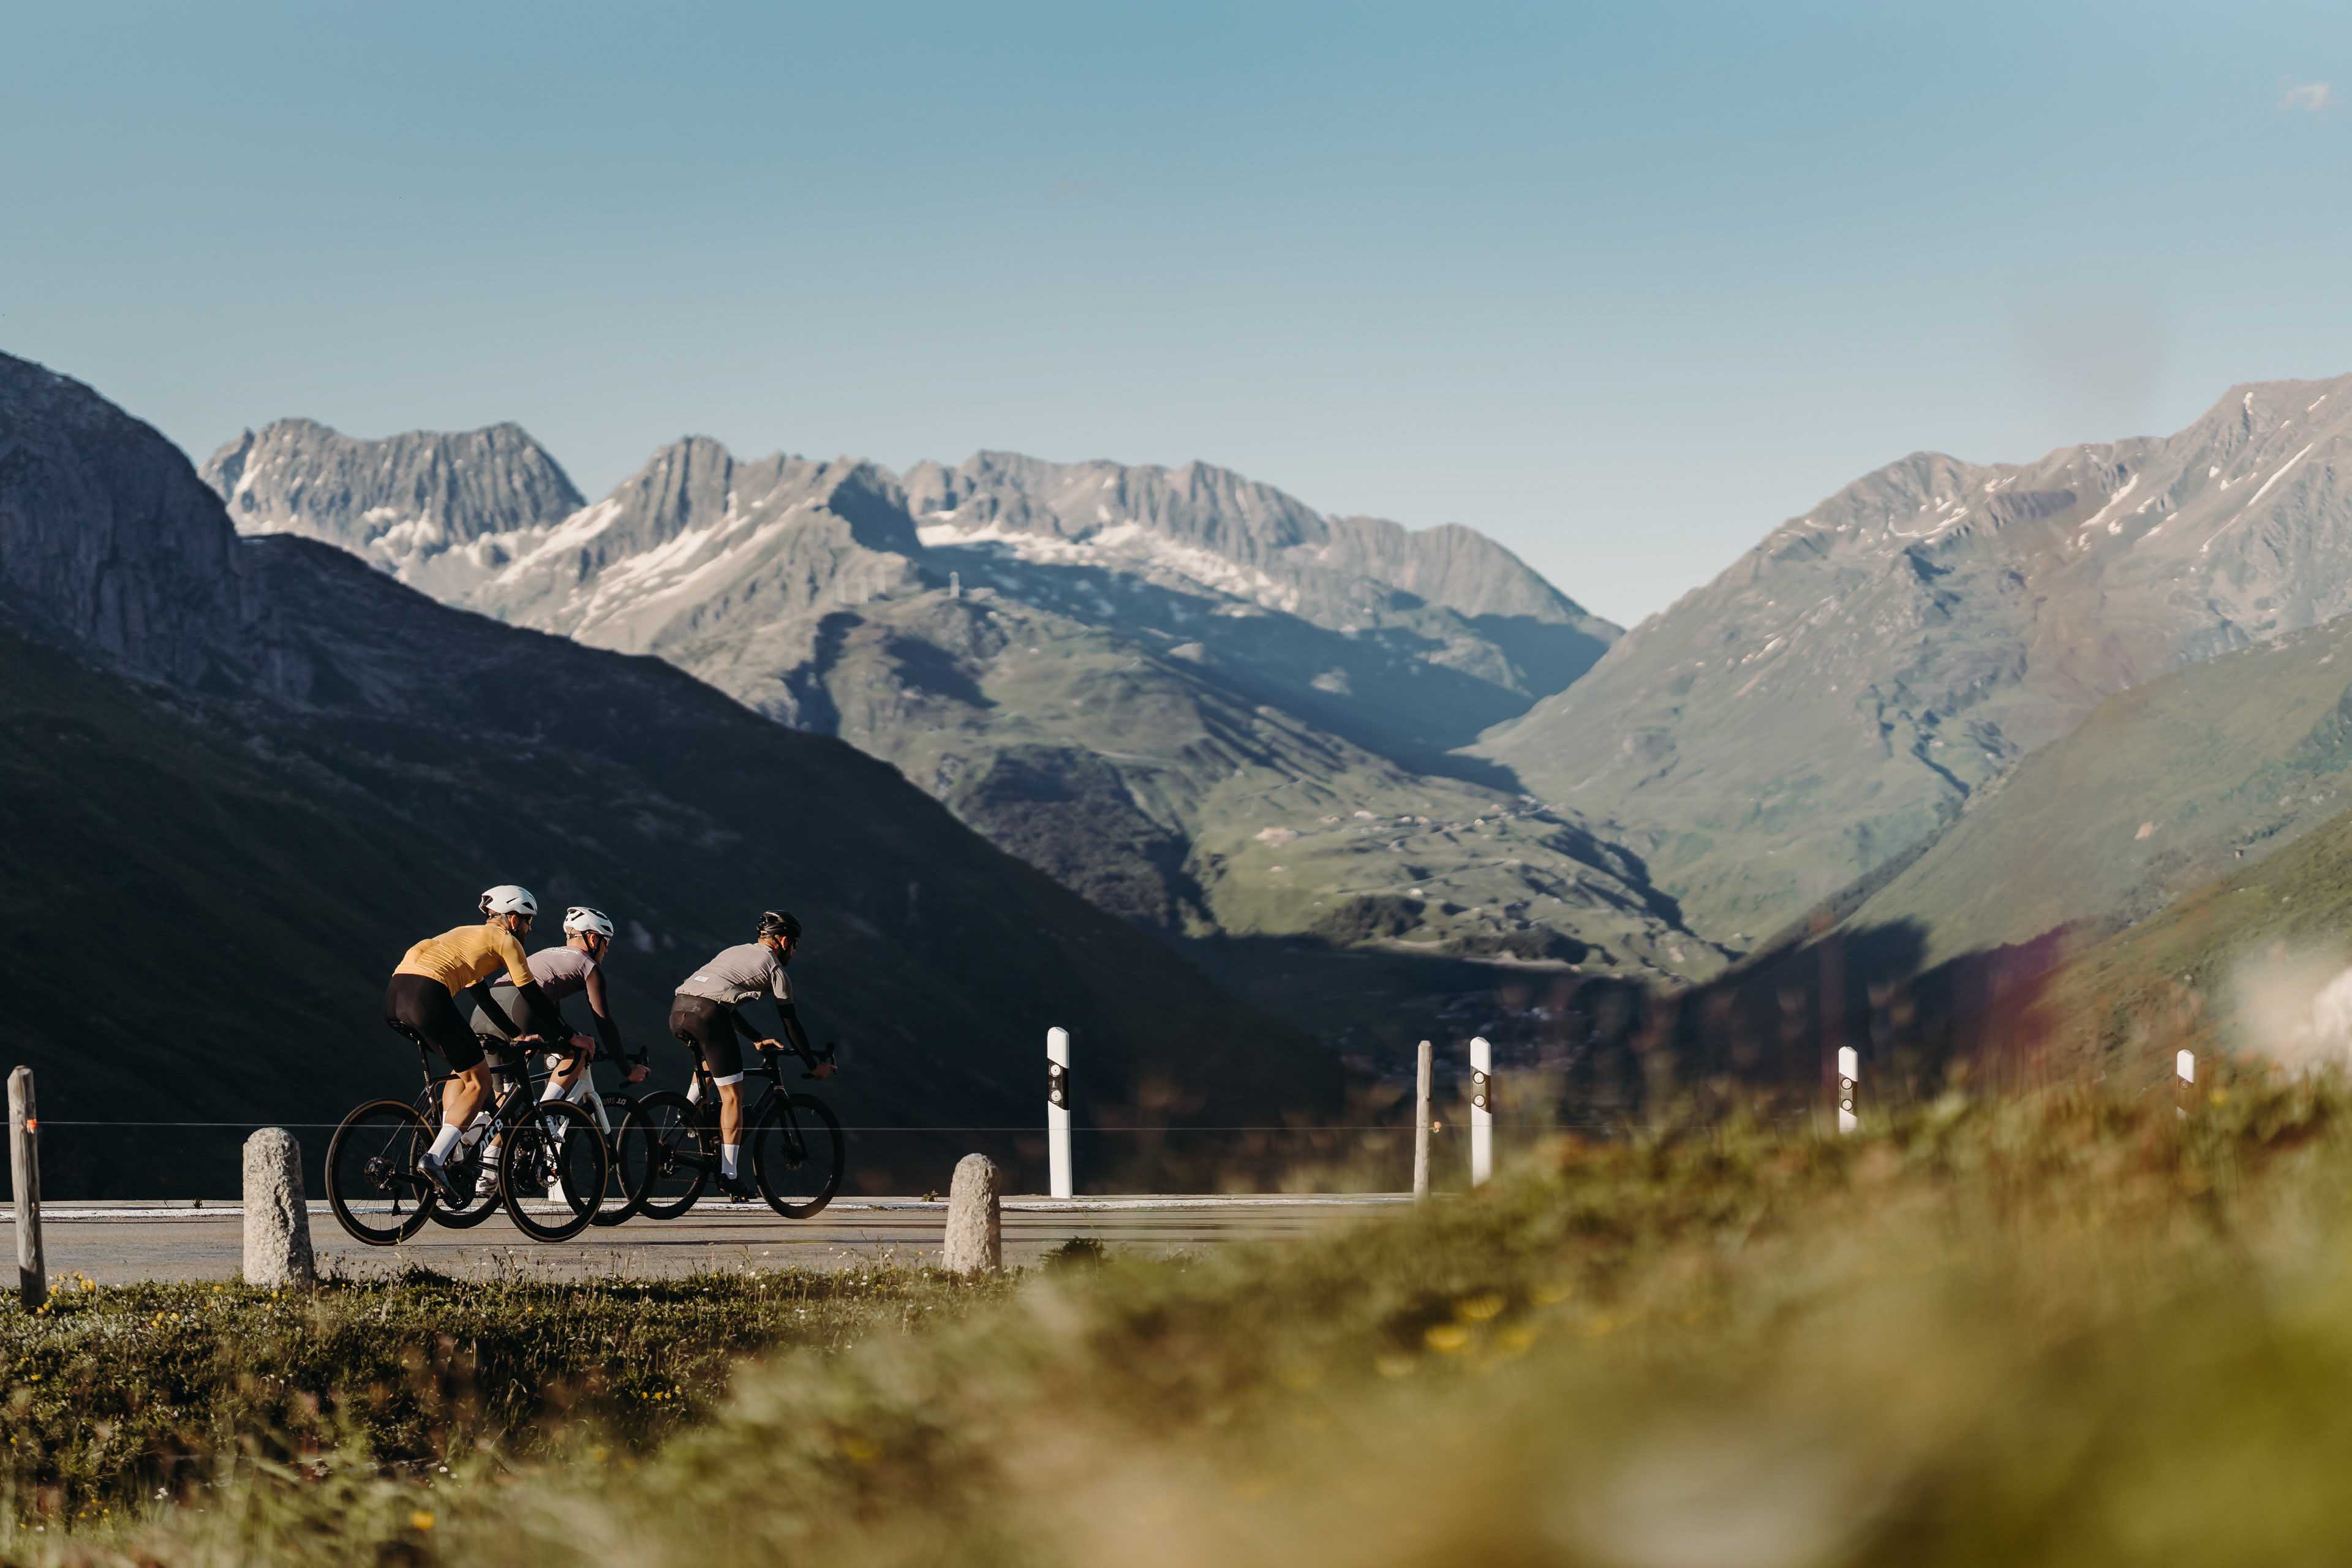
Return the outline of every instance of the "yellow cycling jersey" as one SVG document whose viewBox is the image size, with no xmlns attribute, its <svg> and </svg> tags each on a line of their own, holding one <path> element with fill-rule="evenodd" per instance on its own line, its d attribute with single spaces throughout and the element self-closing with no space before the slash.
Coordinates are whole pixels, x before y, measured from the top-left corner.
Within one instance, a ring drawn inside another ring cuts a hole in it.
<svg viewBox="0 0 2352 1568">
<path fill-rule="evenodd" d="M 520 941 L 502 926 L 487 923 L 459 928 L 417 942 L 405 952 L 394 973 L 426 976 L 441 984 L 453 994 L 503 972 L 518 989 L 534 983 Z"/>
</svg>

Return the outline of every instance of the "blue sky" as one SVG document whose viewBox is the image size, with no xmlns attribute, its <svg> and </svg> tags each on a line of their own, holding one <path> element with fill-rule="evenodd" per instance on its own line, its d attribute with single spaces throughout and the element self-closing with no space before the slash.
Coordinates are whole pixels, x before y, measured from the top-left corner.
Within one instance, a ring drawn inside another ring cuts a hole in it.
<svg viewBox="0 0 2352 1568">
<path fill-rule="evenodd" d="M 2185 424 L 2234 381 L 2352 371 L 2352 20 L 2315 5 L 889 5 L 763 6 L 117 5 L 17 8 L 0 60 L 0 346 L 88 380 L 200 456 L 245 426 L 299 412 L 359 435 L 520 420 L 597 494 L 681 432 L 714 434 L 741 452 L 860 453 L 897 466 L 994 446 L 1063 458 L 1220 462 L 1325 508 L 1486 528 L 1601 613 L 1630 623 L 1722 569 L 1770 527 L 1869 468 L 1924 446 L 1988 461 Z"/>
</svg>

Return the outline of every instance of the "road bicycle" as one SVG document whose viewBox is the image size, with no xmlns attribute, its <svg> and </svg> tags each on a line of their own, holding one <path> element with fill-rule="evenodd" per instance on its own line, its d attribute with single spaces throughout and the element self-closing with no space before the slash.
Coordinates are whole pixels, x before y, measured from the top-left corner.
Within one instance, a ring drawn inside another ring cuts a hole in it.
<svg viewBox="0 0 2352 1568">
<path fill-rule="evenodd" d="M 604 1189 L 591 1223 L 598 1226 L 617 1226 L 636 1213 L 636 1205 L 623 1181 L 623 1141 L 646 1135 L 644 1127 L 631 1120 L 635 1101 L 625 1086 L 607 1098 L 594 1085 L 593 1069 L 579 1079 L 567 1098 L 590 1115 L 609 1152 Z M 501 1183 L 481 1181 L 482 1172 L 494 1169 L 487 1150 L 496 1135 L 488 1129 L 489 1111 L 481 1111 L 448 1163 L 448 1172 L 462 1201 L 455 1206 L 443 1195 L 430 1212 L 432 1222 L 451 1228 L 472 1228 L 500 1208 Z M 501 1037 L 478 1033 L 476 1037 L 492 1065 L 493 1096 L 504 1097 L 518 1047 L 547 1048 L 533 1036 L 510 1042 Z M 415 1104 L 428 1125 L 438 1127 L 442 1090 L 450 1075 L 433 1076 L 430 1071 Z M 531 1099 L 536 1102 L 550 1075 L 534 1065 L 526 1066 Z M 565 1048 L 548 1053 L 567 1065 L 577 1053 Z M 527 1065 L 540 1060 L 536 1050 L 522 1056 Z"/>
<path fill-rule="evenodd" d="M 785 1089 L 779 1050 L 759 1049 L 760 1065 L 746 1077 L 765 1079 L 767 1088 L 756 1105 L 746 1108 L 744 1150 L 757 1189 L 773 1211 L 788 1218 L 809 1218 L 823 1210 L 839 1190 L 845 1168 L 845 1142 L 840 1121 L 829 1107 L 814 1094 Z M 719 1169 L 718 1105 L 715 1087 L 698 1052 L 694 1061 L 691 1096 L 662 1089 L 637 1098 L 630 1121 L 644 1128 L 643 1135 L 625 1140 L 623 1180 L 638 1212 L 656 1219 L 676 1219 L 690 1210 Z M 820 1064 L 835 1060 L 835 1047 L 829 1044 L 816 1058 Z"/>
<path fill-rule="evenodd" d="M 388 1099 L 364 1103 L 342 1120 L 329 1144 L 325 1176 L 330 1205 L 345 1231 L 367 1246 L 390 1246 L 407 1240 L 433 1217 L 462 1228 L 486 1219 L 494 1202 L 501 1204 L 519 1230 L 539 1241 L 569 1240 L 593 1221 L 605 1197 L 613 1160 L 604 1131 L 590 1113 L 566 1100 L 540 1103 L 520 1043 L 486 1038 L 486 1058 L 492 1063 L 494 1104 L 486 1120 L 478 1115 L 447 1163 L 447 1176 L 458 1197 L 453 1204 L 417 1168 L 439 1125 L 438 1086 L 429 1048 L 413 1030 L 400 1030 L 418 1049 L 426 1088 L 419 1106 Z M 487 1148 L 499 1146 L 497 1197 L 475 1191 Z"/>
</svg>

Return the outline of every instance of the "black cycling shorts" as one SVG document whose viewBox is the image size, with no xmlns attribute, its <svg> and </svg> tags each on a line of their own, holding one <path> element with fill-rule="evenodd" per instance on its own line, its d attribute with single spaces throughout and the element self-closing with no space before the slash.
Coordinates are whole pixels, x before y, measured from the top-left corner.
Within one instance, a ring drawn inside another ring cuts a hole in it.
<svg viewBox="0 0 2352 1568">
<path fill-rule="evenodd" d="M 740 1038 L 736 1026 L 734 1009 L 729 1005 L 700 996 L 676 994 L 668 1025 L 674 1036 L 699 1056 L 707 1070 L 718 1084 L 740 1080 L 744 1070 Z"/>
<path fill-rule="evenodd" d="M 453 1071 L 462 1071 L 482 1062 L 485 1055 L 477 1037 L 461 1016 L 449 991 L 438 982 L 427 975 L 398 973 L 392 978 L 384 1003 L 387 1023 L 414 1034 L 443 1056 Z"/>
</svg>

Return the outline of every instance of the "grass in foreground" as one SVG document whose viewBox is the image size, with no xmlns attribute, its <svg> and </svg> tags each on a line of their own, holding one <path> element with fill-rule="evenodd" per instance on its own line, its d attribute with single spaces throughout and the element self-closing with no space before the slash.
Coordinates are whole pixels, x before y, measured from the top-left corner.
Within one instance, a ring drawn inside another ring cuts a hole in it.
<svg viewBox="0 0 2352 1568">
<path fill-rule="evenodd" d="M 330 1284 L 310 1295 L 206 1284 L 100 1287 L 69 1276 L 39 1313 L 0 1312 L 0 1382 L 7 1430 L 0 1485 L 34 1520 L 110 1518 L 132 1501 L 205 1490 L 228 1461 L 257 1459 L 300 1470 L 355 1465 L 420 1475 L 490 1450 L 511 1459 L 639 1452 L 717 1404 L 740 1357 L 791 1348 L 827 1353 L 979 1300 L 988 1292 L 908 1269 L 715 1274 L 663 1281 L 466 1282 L 415 1270 L 394 1281 Z"/>
<path fill-rule="evenodd" d="M 551 1444 L 536 1458 L 497 1448 L 428 1475 L 346 1462 L 238 1477 L 194 1500 L 61 1541 L 54 1531 L 0 1537 L 0 1554 L 20 1562 L 461 1561 L 484 1563 L 931 1563 L 1750 1564 L 2340 1561 L 2352 1552 L 2352 1519 L 2334 1500 L 2352 1451 L 2352 1097 L 2341 1085 L 2240 1080 L 2211 1085 L 2185 1119 L 2168 1099 L 2057 1091 L 1998 1106 L 1949 1098 L 1843 1142 L 1736 1124 L 1671 1129 L 1633 1143 L 1559 1146 L 1486 1193 L 1294 1247 L 1052 1272 L 910 1334 L 870 1332 L 842 1353 L 789 1350 L 738 1371 L 730 1392 L 625 1470 Z"/>
</svg>

